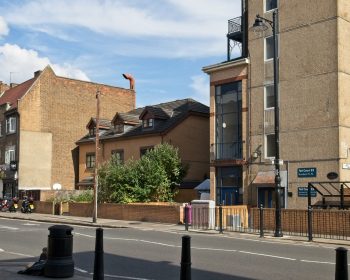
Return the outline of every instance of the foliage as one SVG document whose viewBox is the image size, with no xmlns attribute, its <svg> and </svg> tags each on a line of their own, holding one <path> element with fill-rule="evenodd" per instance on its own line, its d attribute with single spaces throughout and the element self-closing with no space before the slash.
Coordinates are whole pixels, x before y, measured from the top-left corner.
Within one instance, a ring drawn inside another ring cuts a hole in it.
<svg viewBox="0 0 350 280">
<path fill-rule="evenodd" d="M 138 160 L 129 160 L 124 164 L 120 164 L 115 157 L 110 161 L 100 167 L 99 172 L 99 192 L 98 197 L 101 202 L 110 202 L 125 203 L 138 202 L 161 201 L 171 201 L 176 193 L 176 188 L 180 183 L 185 175 L 186 171 L 182 164 L 178 153 L 178 149 L 168 144 L 160 144 L 148 152 Z"/>
<path fill-rule="evenodd" d="M 93 200 L 93 190 L 84 190 L 86 191 L 82 191 L 78 194 L 74 194 L 70 196 L 69 200 L 73 202 L 92 202 Z"/>
</svg>

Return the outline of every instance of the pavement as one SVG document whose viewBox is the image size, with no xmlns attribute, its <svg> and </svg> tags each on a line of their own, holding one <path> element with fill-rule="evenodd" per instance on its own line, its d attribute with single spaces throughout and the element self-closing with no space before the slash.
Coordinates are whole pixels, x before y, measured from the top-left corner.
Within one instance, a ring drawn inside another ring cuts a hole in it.
<svg viewBox="0 0 350 280">
<path fill-rule="evenodd" d="M 113 228 L 129 228 L 176 232 L 187 234 L 184 225 L 176 224 L 155 223 L 138 221 L 130 221 L 120 220 L 104 219 L 98 218 L 94 224 L 91 217 L 80 217 L 48 214 L 30 213 L 32 214 L 18 212 L 14 213 L 6 212 L 0 212 L 0 219 L 12 219 L 27 220 L 57 224 L 62 224 L 86 226 L 92 227 Z M 22 270 L 27 263 L 12 262 L 0 262 L 0 271 L 1 279 L 12 279 L 16 280 L 31 279 L 43 279 L 44 277 L 17 274 L 17 271 Z M 264 238 L 270 241 L 281 242 L 299 242 L 303 243 L 308 241 L 306 237 L 292 236 L 283 235 L 285 236 L 278 238 L 266 235 Z M 336 246 L 350 247 L 350 241 L 344 240 L 335 240 L 318 238 L 314 238 L 313 243 L 328 244 Z M 262 239 L 256 234 L 250 234 L 234 232 L 224 232 L 225 236 L 253 239 Z M 92 279 L 92 275 L 86 276 L 88 275 L 80 273 L 76 270 L 74 275 L 71 279 Z M 196 230 L 190 229 L 189 233 L 220 234 L 218 231 L 212 230 Z"/>
</svg>

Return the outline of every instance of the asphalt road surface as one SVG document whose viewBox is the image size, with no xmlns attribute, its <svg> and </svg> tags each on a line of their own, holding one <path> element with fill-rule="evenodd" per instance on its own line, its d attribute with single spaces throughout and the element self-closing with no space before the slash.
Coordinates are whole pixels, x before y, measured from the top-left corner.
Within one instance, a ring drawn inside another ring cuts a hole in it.
<svg viewBox="0 0 350 280">
<path fill-rule="evenodd" d="M 295 242 L 253 238 L 248 235 L 229 235 L 190 233 L 191 237 L 192 272 L 192 280 L 262 279 L 319 279 L 334 279 L 335 271 L 335 245 Z M 181 239 L 184 233 L 176 231 L 162 231 L 160 224 L 159 231 L 147 228 L 139 229 L 126 228 L 112 229 L 104 229 L 104 267 L 105 279 L 149 280 L 154 279 L 165 280 L 180 279 Z M 0 262 L 28 262 L 37 260 L 42 248 L 47 245 L 50 223 L 41 223 L 29 221 L 0 219 Z M 73 256 L 77 273 L 92 279 L 96 228 L 73 226 Z"/>
</svg>

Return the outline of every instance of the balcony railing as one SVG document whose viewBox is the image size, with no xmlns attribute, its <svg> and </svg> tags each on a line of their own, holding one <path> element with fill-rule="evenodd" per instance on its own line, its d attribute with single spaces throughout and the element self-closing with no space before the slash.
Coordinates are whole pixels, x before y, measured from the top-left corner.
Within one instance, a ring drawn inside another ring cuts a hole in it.
<svg viewBox="0 0 350 280">
<path fill-rule="evenodd" d="M 241 22 L 242 20 L 242 16 L 238 17 L 228 20 L 228 34 L 236 33 L 237 32 L 241 32 L 242 30 L 242 26 Z"/>
<path fill-rule="evenodd" d="M 238 159 L 242 159 L 242 142 L 230 142 L 228 143 L 216 143 L 215 146 L 215 159 L 218 160 L 223 160 Z"/>
</svg>

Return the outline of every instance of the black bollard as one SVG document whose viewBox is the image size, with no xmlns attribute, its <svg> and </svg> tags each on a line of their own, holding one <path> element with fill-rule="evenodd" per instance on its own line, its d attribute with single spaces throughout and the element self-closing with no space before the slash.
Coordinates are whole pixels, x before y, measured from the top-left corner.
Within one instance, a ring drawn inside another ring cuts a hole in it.
<svg viewBox="0 0 350 280">
<path fill-rule="evenodd" d="M 343 247 L 339 247 L 335 249 L 336 251 L 336 265 L 335 276 L 335 280 L 348 280 L 348 270 L 347 253 L 347 249 Z"/>
<path fill-rule="evenodd" d="M 184 210 L 185 230 L 188 231 L 189 225 L 189 208 L 187 204 L 186 203 Z"/>
<path fill-rule="evenodd" d="M 191 280 L 191 249 L 190 247 L 191 237 L 187 235 L 186 235 L 182 237 L 182 248 L 181 261 L 181 265 L 180 280 Z"/>
<path fill-rule="evenodd" d="M 95 251 L 94 270 L 93 279 L 96 280 L 103 280 L 104 278 L 104 260 L 103 241 L 103 229 L 101 228 L 97 228 L 96 231 Z"/>
<path fill-rule="evenodd" d="M 219 233 L 223 233 L 223 219 L 222 221 L 223 216 L 222 218 L 223 212 L 222 206 L 220 203 L 219 208 Z"/>
<path fill-rule="evenodd" d="M 261 238 L 264 237 L 264 224 L 263 209 L 263 204 L 261 204 L 259 209 L 260 221 L 260 236 Z"/>
<path fill-rule="evenodd" d="M 312 207 L 310 206 L 308 206 L 308 213 L 307 211 L 308 215 L 308 240 L 309 242 L 313 241 L 313 236 L 312 219 Z"/>
</svg>

